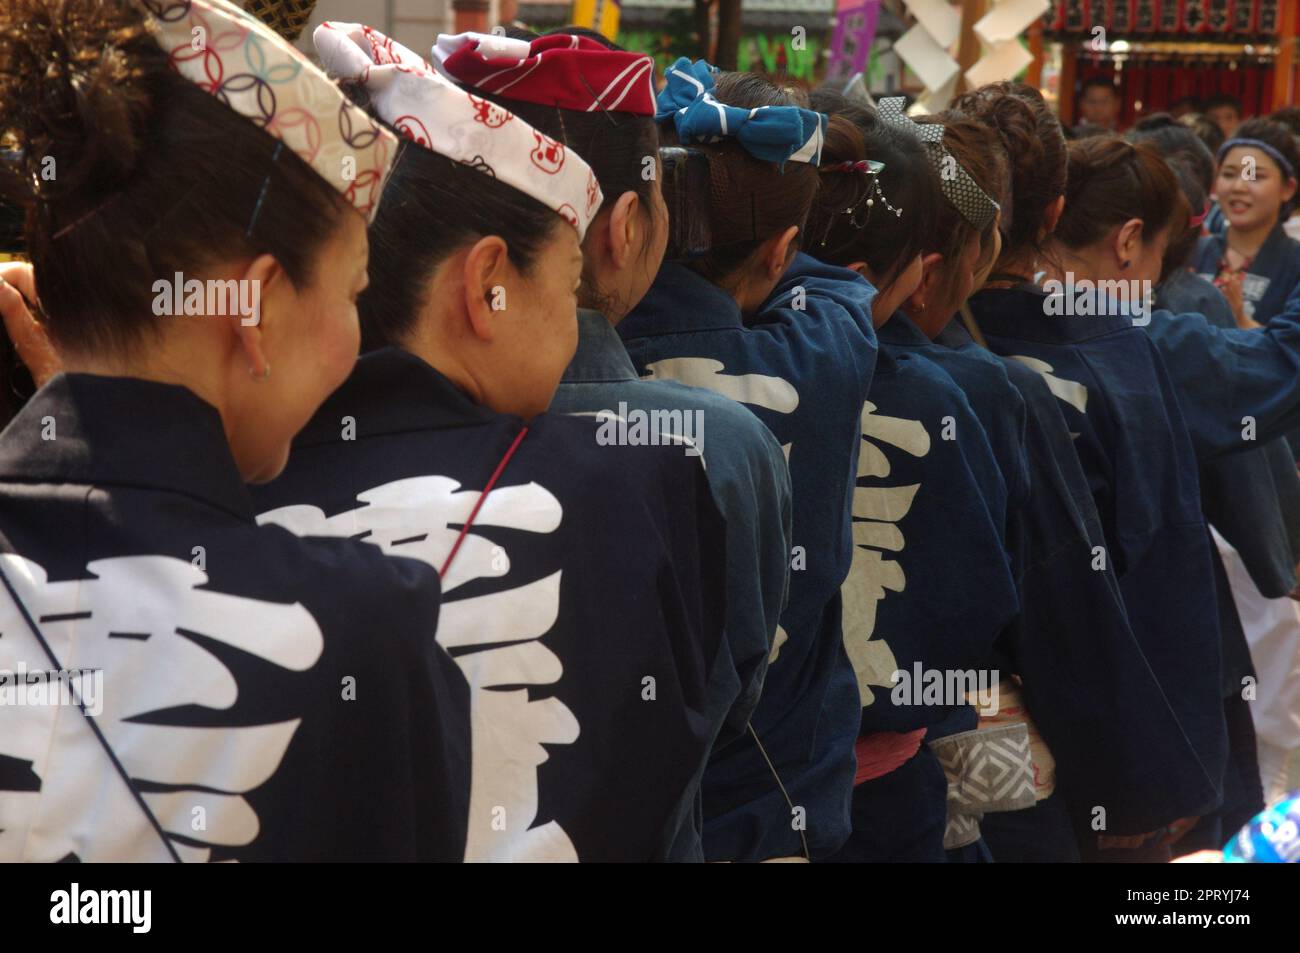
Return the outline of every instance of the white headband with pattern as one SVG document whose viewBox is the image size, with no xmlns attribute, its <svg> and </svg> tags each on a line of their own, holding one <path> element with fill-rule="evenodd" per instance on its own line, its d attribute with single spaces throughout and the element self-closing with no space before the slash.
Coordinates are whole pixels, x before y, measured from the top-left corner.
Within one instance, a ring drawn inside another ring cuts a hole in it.
<svg viewBox="0 0 1300 953">
<path fill-rule="evenodd" d="M 177 72 L 286 145 L 368 219 L 373 217 L 396 152 L 397 138 L 349 100 L 309 59 L 258 19 L 225 0 L 140 0 L 148 27 Z"/>
<path fill-rule="evenodd" d="M 580 241 L 604 199 L 595 176 L 589 166 L 577 155 L 500 106 L 465 91 L 432 69 L 422 57 L 376 30 L 356 23 L 327 22 L 316 29 L 312 39 L 330 75 L 358 83 L 369 92 L 372 106 L 383 119 L 416 144 L 489 175 L 527 195 L 556 212 L 576 229 Z"/>
</svg>

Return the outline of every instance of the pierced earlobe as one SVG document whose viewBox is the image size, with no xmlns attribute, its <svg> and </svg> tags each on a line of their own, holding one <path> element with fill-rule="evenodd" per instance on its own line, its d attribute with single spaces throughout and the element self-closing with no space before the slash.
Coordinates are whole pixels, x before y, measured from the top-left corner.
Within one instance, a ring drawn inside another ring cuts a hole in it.
<svg viewBox="0 0 1300 953">
<path fill-rule="evenodd" d="M 269 362 L 262 373 L 258 374 L 252 366 L 248 367 L 248 372 L 251 379 L 258 382 L 262 382 L 269 379 L 271 372 L 271 368 Z"/>
</svg>

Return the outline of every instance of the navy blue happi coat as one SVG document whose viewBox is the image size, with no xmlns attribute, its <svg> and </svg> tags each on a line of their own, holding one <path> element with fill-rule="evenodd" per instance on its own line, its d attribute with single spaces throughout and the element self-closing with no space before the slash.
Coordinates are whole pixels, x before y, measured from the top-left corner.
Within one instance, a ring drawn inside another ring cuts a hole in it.
<svg viewBox="0 0 1300 953">
<path fill-rule="evenodd" d="M 919 350 L 929 341 L 901 311 L 879 329 L 882 354 L 862 418 L 863 446 L 855 495 L 855 537 L 858 565 L 850 576 L 846 628 L 853 646 L 863 637 L 872 651 L 889 657 L 870 660 L 864 694 L 863 731 L 905 731 L 942 722 L 951 709 L 925 704 L 906 704 L 902 692 L 892 693 L 897 669 L 911 676 L 916 666 L 939 671 L 990 668 L 994 641 L 1018 611 L 1012 566 L 1005 542 L 1010 495 L 1004 465 L 1022 502 L 1028 484 L 1023 447 L 1023 405 L 1012 407 L 1008 427 L 993 429 L 1004 456 L 1000 458 L 969 398 L 948 372 Z"/>
<path fill-rule="evenodd" d="M 715 728 L 712 760 L 737 741 L 749 743 L 745 732 L 762 690 L 772 645 L 785 603 L 789 578 L 791 505 L 789 472 L 782 450 L 771 432 L 744 406 L 714 392 L 668 380 L 640 380 L 614 327 L 596 310 L 578 310 L 579 345 L 551 404 L 552 412 L 598 415 L 612 425 L 658 427 L 667 436 L 688 439 L 701 454 L 713 497 L 727 524 L 727 632 L 710 683 L 709 716 Z M 675 860 L 701 859 L 703 818 L 692 815 L 671 857 Z M 712 773 L 702 767 L 704 797 L 711 797 Z"/>
<path fill-rule="evenodd" d="M 860 705 L 855 676 L 843 643 L 840 590 L 852 560 L 851 509 L 860 438 L 859 418 L 875 364 L 877 347 L 869 311 L 876 290 L 853 272 L 820 263 L 800 253 L 767 302 L 753 315 L 743 316 L 733 297 L 684 265 L 665 264 L 648 294 L 618 328 L 635 366 L 644 375 L 708 388 L 745 404 L 773 432 L 789 459 L 793 501 L 790 601 L 781 619 L 763 692 L 751 723 L 758 740 L 730 746 L 709 768 L 713 780 L 705 804 L 705 855 L 712 860 L 757 860 L 803 853 L 804 838 L 814 859 L 837 850 L 850 833 L 849 806 Z"/>
<path fill-rule="evenodd" d="M 1262 329 L 1219 328 L 1199 314 L 1174 314 L 1165 310 L 1154 310 L 1144 328 L 1157 347 L 1175 389 L 1196 455 L 1203 461 L 1218 454 L 1252 450 L 1300 425 L 1300 285 L 1292 290 L 1281 311 L 1271 317 Z"/>
<path fill-rule="evenodd" d="M 971 298 L 971 310 L 991 349 L 1037 370 L 1059 401 L 1101 520 L 1107 562 L 1114 568 L 1132 627 L 1144 655 L 1196 756 L 1190 761 L 1179 748 L 1153 747 L 1149 754 L 1178 794 L 1172 801 L 1190 806 L 1187 815 L 1203 813 L 1218 803 L 1228 744 L 1218 689 L 1221 683 L 1220 635 L 1208 535 L 1201 513 L 1197 461 L 1175 390 L 1149 337 L 1129 318 L 1118 315 L 1050 315 L 1045 293 L 1032 285 L 1003 290 L 987 290 Z"/>
<path fill-rule="evenodd" d="M 879 329 L 881 352 L 861 421 L 862 446 L 854 497 L 854 563 L 844 588 L 846 641 L 858 675 L 863 704 L 861 733 L 927 731 L 926 742 L 910 760 L 887 774 L 862 781 L 853 791 L 854 834 L 838 861 L 941 861 L 948 808 L 945 778 L 929 740 L 974 728 L 978 717 L 965 698 L 967 691 L 997 696 L 992 646 L 1017 611 L 1018 600 L 1005 543 L 1008 491 L 999 460 L 967 397 L 944 370 L 914 348 L 925 337 L 900 313 Z M 1024 488 L 1023 466 L 1013 477 Z"/>
<path fill-rule="evenodd" d="M 1024 400 L 1029 492 L 1022 506 L 1009 512 L 1008 536 L 1020 599 L 1020 612 L 1000 638 L 996 655 L 1002 668 L 1019 676 L 1022 699 L 1055 760 L 1058 788 L 1086 823 L 1097 805 L 1107 808 L 1107 831 L 1122 834 L 1143 833 L 1190 814 L 1201 806 L 1208 792 L 1205 783 L 1191 784 L 1191 800 L 1149 756 L 1153 748 L 1164 752 L 1165 763 L 1181 764 L 1194 780 L 1202 777 L 1199 761 L 1162 692 L 1130 624 L 1112 564 L 1098 561 L 1093 547 L 1106 545 L 1100 519 L 1059 401 L 1042 375 L 1017 360 L 998 356 L 974 343 L 961 323 L 952 322 L 925 353 L 956 374 L 967 392 L 986 392 L 989 406 L 998 406 L 1004 377 Z M 1002 375 L 979 369 L 996 361 Z M 971 306 L 984 313 L 982 296 L 976 295 Z"/>
<path fill-rule="evenodd" d="M 1289 237 L 1280 221 L 1274 228 L 1248 266 L 1242 282 L 1243 309 L 1247 317 L 1263 324 L 1285 309 L 1287 300 L 1300 284 L 1300 243 Z M 1201 277 L 1213 282 L 1227 249 L 1227 233 L 1205 235 L 1199 241 L 1191 259 L 1193 268 Z"/>
<path fill-rule="evenodd" d="M 473 767 L 466 860 L 650 860 L 667 858 L 686 804 L 698 796 L 698 774 L 713 737 L 707 712 L 710 671 L 719 652 L 724 624 L 725 532 L 698 458 L 681 445 L 602 444 L 596 420 L 545 414 L 528 423 L 477 405 L 427 362 L 399 348 L 368 352 L 299 436 L 287 473 L 254 493 L 262 524 L 280 524 L 303 536 L 343 536 L 361 540 L 393 557 L 417 558 L 440 571 L 443 607 L 436 636 L 466 674 L 473 717 Z"/>
<path fill-rule="evenodd" d="M 416 560 L 384 558 L 376 548 L 345 540 L 304 540 L 278 527 L 259 527 L 215 408 L 184 387 L 133 379 L 66 373 L 41 388 L 0 437 L 0 672 L 24 674 L 27 704 L 0 703 L 0 861 L 455 861 L 463 856 L 470 785 L 470 697 L 459 667 L 433 639 L 441 614 L 437 576 Z M 54 689 L 73 699 L 49 703 Z"/>
</svg>

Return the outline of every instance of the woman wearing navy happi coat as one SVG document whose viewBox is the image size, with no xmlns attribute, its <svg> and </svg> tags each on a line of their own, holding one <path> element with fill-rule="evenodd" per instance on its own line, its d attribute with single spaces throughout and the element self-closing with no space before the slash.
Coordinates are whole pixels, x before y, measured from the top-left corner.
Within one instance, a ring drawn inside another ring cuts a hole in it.
<svg viewBox="0 0 1300 953">
<path fill-rule="evenodd" d="M 1202 461 L 1201 478 L 1203 505 L 1208 521 L 1238 552 L 1260 594 L 1275 599 L 1287 594 L 1295 587 L 1295 565 L 1300 545 L 1300 479 L 1284 437 L 1262 442 L 1257 449 L 1220 455 Z M 1191 260 L 1202 234 L 1201 226 L 1215 179 L 1215 159 L 1190 129 L 1168 116 L 1152 118 L 1128 133 L 1129 141 L 1149 143 L 1160 152 L 1175 173 L 1191 213 L 1186 228 L 1168 242 L 1165 273 L 1155 295 L 1155 308 L 1177 315 L 1203 315 L 1207 322 L 1222 330 L 1239 327 L 1233 309 L 1218 286 L 1192 270 Z M 1236 615 L 1230 599 L 1224 600 L 1229 613 Z"/>
<path fill-rule="evenodd" d="M 1287 299 L 1300 282 L 1300 244 L 1287 235 L 1283 226 L 1295 208 L 1300 150 L 1287 127 L 1266 118 L 1257 118 L 1244 123 L 1217 151 L 1217 173 L 1214 188 L 1227 225 L 1222 232 L 1201 237 L 1192 260 L 1194 270 L 1223 289 L 1241 326 L 1265 323 L 1284 308 Z"/>
<path fill-rule="evenodd" d="M 1106 558 L 1113 561 L 1136 634 L 1194 749 L 1196 759 L 1180 761 L 1177 749 L 1152 750 L 1179 795 L 1180 818 L 1164 818 L 1186 829 L 1191 819 L 1218 807 L 1227 755 L 1227 734 L 1219 699 L 1222 665 L 1212 565 L 1200 505 L 1195 456 L 1174 388 L 1150 341 L 1122 308 L 1099 296 L 1070 295 L 1068 286 L 1054 296 L 1024 283 L 975 296 L 970 307 L 991 348 L 1038 369 L 1061 400 L 1096 501 L 1106 535 Z M 1153 280 L 1159 276 L 1166 228 L 1180 207 L 1176 180 L 1154 152 L 1117 141 L 1072 144 L 1063 219 L 1052 246 L 1060 275 L 1100 279 L 1113 257 L 1116 277 Z M 1084 838 L 1085 857 L 1111 843 Z M 1145 841 L 1147 851 L 1162 851 L 1163 833 Z M 1132 208 L 1142 212 L 1145 228 L 1130 224 Z M 1107 828 L 1107 836 L 1150 833 Z"/>
<path fill-rule="evenodd" d="M 998 204 L 981 188 L 996 176 L 996 167 L 980 161 L 982 129 L 931 127 L 926 145 L 892 100 L 881 103 L 883 119 L 820 90 L 813 102 L 852 120 L 863 141 L 837 137 L 828 141 L 828 163 L 811 229 L 814 253 L 857 270 L 878 287 L 877 332 L 883 346 L 862 420 L 864 446 L 855 507 L 855 561 L 845 588 L 847 640 L 858 671 L 864 703 L 854 798 L 854 835 L 836 860 L 935 861 L 979 858 L 979 827 L 972 813 L 949 812 L 949 791 L 962 792 L 961 763 L 968 762 L 979 716 L 966 697 L 925 698 L 919 691 L 923 673 L 982 672 L 986 692 L 996 678 L 990 667 L 994 642 L 1018 611 L 1015 583 L 1005 543 L 1009 504 L 1020 506 L 1028 485 L 1023 447 L 1023 408 L 1002 377 L 1011 402 L 1004 426 L 989 430 L 952 375 L 920 351 L 931 344 L 907 314 L 951 314 L 972 286 L 984 242 L 996 234 Z M 938 169 L 954 162 L 961 168 L 963 193 L 942 194 Z M 1032 804 L 1032 778 L 1026 757 L 1009 788 Z M 984 751 L 996 746 L 983 734 Z"/>
<path fill-rule="evenodd" d="M 1200 474 L 1202 505 L 1206 520 L 1221 537 L 1212 548 L 1223 650 L 1223 697 L 1230 744 L 1230 770 L 1225 774 L 1223 803 L 1213 815 L 1205 816 L 1179 845 L 1179 851 L 1218 847 L 1228 832 L 1237 828 L 1263 806 L 1259 750 L 1251 712 L 1257 707 L 1245 689 L 1259 681 L 1245 624 L 1263 611 L 1283 620 L 1294 617 L 1294 603 L 1284 597 L 1295 587 L 1295 562 L 1300 553 L 1300 537 L 1294 530 L 1300 519 L 1300 481 L 1286 439 L 1279 436 L 1252 449 L 1202 460 Z M 1174 320 L 1190 321 L 1196 313 L 1218 328 L 1238 328 L 1238 321 L 1219 286 L 1192 271 L 1188 262 L 1201 235 L 1201 212 L 1188 215 L 1186 227 L 1172 232 L 1165 255 L 1164 275 L 1155 295 L 1154 307 L 1184 316 Z M 1214 178 L 1214 159 L 1193 132 L 1172 120 L 1128 133 L 1130 141 L 1147 142 L 1159 151 L 1175 174 L 1189 210 L 1205 210 Z M 1231 586 L 1222 553 L 1226 541 L 1252 580 Z"/>
<path fill-rule="evenodd" d="M 665 164 L 657 162 L 655 175 L 645 175 L 645 158 L 658 153 L 653 61 L 648 55 L 623 51 L 597 34 L 558 31 L 530 42 L 475 34 L 440 37 L 432 53 L 441 69 L 586 158 L 607 198 L 583 239 L 584 265 L 579 297 L 577 350 L 550 405 L 553 412 L 602 416 L 627 414 L 631 421 L 663 421 L 663 439 L 689 439 L 702 458 L 712 494 L 727 523 L 727 628 L 709 686 L 709 717 L 715 731 L 710 762 L 735 743 L 751 744 L 747 726 L 761 692 L 789 581 L 791 505 L 788 468 L 782 450 L 770 431 L 744 406 L 713 391 L 668 380 L 640 380 L 615 328 L 646 292 L 661 266 L 668 237 L 667 210 L 660 185 Z M 701 860 L 704 850 L 702 804 L 693 804 L 669 860 Z M 712 778 L 707 762 L 701 766 L 703 797 L 710 797 Z M 541 83 L 548 70 L 556 71 L 554 82 Z"/>
<path fill-rule="evenodd" d="M 995 858 L 1067 860 L 1078 858 L 1061 795 L 1054 795 L 1057 772 L 1079 791 L 1129 794 L 1144 753 L 1130 750 L 1134 715 L 1147 716 L 1153 685 L 1137 676 L 1147 668 L 1134 642 L 1112 573 L 1090 569 L 1092 541 L 1102 538 L 1095 511 L 1056 402 L 1036 373 L 1014 362 L 1005 363 L 961 338 L 952 324 L 930 339 L 953 311 L 938 292 L 952 281 L 945 268 L 951 259 L 976 283 L 998 251 L 998 232 L 988 224 L 978 233 L 938 189 L 943 160 L 933 169 L 915 136 L 834 94 L 819 89 L 812 101 L 832 114 L 850 117 L 866 140 L 866 153 L 884 161 L 879 191 L 846 175 L 824 175 L 813 235 L 816 253 L 861 272 L 882 287 L 879 300 L 909 302 L 879 330 L 887 353 L 923 359 L 950 378 L 945 391 L 931 374 L 929 388 L 938 395 L 958 384 L 985 433 L 1002 480 L 984 479 L 984 494 L 1015 580 L 1020 609 L 1004 621 L 980 664 L 999 673 L 998 707 L 980 713 L 979 732 L 968 709 L 965 722 L 929 728 L 926 741 L 942 749 L 1014 735 L 1033 755 L 1021 751 L 1033 773 L 1003 802 L 949 818 L 949 845 L 949 859 L 979 859 L 984 845 L 976 839 L 988 829 L 1010 828 L 994 849 Z M 909 770 L 915 776 L 924 758 L 885 760 L 880 739 L 888 733 L 875 731 L 860 742 L 860 782 L 894 764 L 888 778 L 860 788 L 856 799 L 864 804 L 887 784 L 901 793 Z M 995 145 L 983 129 L 955 120 L 944 129 L 944 141 L 993 188 L 999 177 Z M 867 614 L 867 636 L 873 625 L 884 640 L 924 634 L 928 571 L 902 592 L 882 592 L 890 620 L 909 609 L 918 615 L 886 630 Z M 898 554 L 899 562 L 923 569 L 943 559 L 916 557 L 914 545 L 925 542 L 924 523 Z M 859 822 L 881 849 L 902 827 Z M 946 604 L 955 588 L 945 580 L 975 578 L 964 563 L 943 575 Z M 956 484 L 969 467 L 939 468 L 942 485 Z M 969 424 L 965 456 L 972 462 L 983 458 Z M 947 787 L 970 794 L 971 786 L 955 771 Z M 980 533 L 966 532 L 959 554 L 980 544 Z M 1098 708 L 1095 697 L 1117 693 L 1122 704 Z M 917 400 L 918 388 L 913 385 L 892 399 Z M 976 613 L 998 600 L 983 599 L 968 619 L 986 619 Z M 966 613 L 971 604 L 958 599 L 953 608 Z M 868 759 L 878 762 L 875 771 L 862 767 Z M 890 394 L 879 382 L 872 393 Z"/>
<path fill-rule="evenodd" d="M 775 640 L 762 697 L 753 715 L 749 742 L 731 745 L 710 765 L 714 791 L 704 804 L 709 859 L 762 860 L 793 856 L 825 857 L 840 848 L 849 834 L 854 741 L 860 712 L 856 680 L 843 643 L 840 590 L 851 560 L 850 514 L 860 438 L 859 419 L 877 353 L 870 311 L 874 289 L 862 279 L 796 252 L 817 185 L 816 168 L 826 117 L 793 106 L 788 95 L 750 74 L 713 74 L 707 64 L 680 61 L 669 70 L 658 113 L 672 139 L 707 154 L 713 185 L 709 216 L 714 246 L 707 258 L 663 265 L 650 291 L 617 328 L 641 374 L 713 389 L 748 406 L 773 433 L 789 458 L 793 497 L 790 597 Z M 726 136 L 720 126 L 719 111 L 726 115 Z"/>
<path fill-rule="evenodd" d="M 1061 385 L 1040 375 L 1041 366 L 1001 357 L 1002 365 L 1026 401 L 1033 484 L 1028 504 L 1013 521 L 1012 545 L 1021 551 L 1022 612 L 1003 646 L 1019 678 L 1012 705 L 1022 696 L 1034 746 L 1037 805 L 1030 811 L 987 813 L 981 826 L 997 860 L 1073 859 L 1078 856 L 1068 818 L 1067 805 L 1105 806 L 1105 818 L 1075 811 L 1086 840 L 1114 845 L 1183 817 L 1188 808 L 1187 796 L 1152 767 L 1148 750 L 1159 747 L 1171 760 L 1195 763 L 1196 757 L 1156 681 L 1128 618 L 1112 565 L 1099 555 L 1105 543 L 1097 510 L 1075 450 L 1074 428 L 1062 417 Z M 1052 204 L 1058 203 L 1065 176 L 1065 142 L 1059 124 L 1036 90 L 1017 83 L 995 83 L 958 98 L 953 109 L 996 130 L 1010 166 L 1011 188 L 1004 210 L 1005 243 L 987 281 L 990 298 L 1027 283 L 1038 269 L 1048 228 L 1042 224 Z M 937 339 L 958 347 L 948 361 L 978 353 L 964 327 L 954 321 Z M 976 294 L 973 308 L 987 296 Z M 1113 701 L 1098 706 L 1099 696 Z"/>
<path fill-rule="evenodd" d="M 393 557 L 419 558 L 439 571 L 444 609 L 436 634 L 465 672 L 471 690 L 473 766 L 466 859 L 487 861 L 666 860 L 699 794 L 699 774 L 712 742 L 708 688 L 724 630 L 725 531 L 698 458 L 688 445 L 601 440 L 602 421 L 544 413 L 577 342 L 575 294 L 582 274 L 581 237 L 602 203 L 600 189 L 582 157 L 440 75 L 413 52 L 360 24 L 326 24 L 316 30 L 315 43 L 330 72 L 362 87 L 375 114 L 409 134 L 371 232 L 370 287 L 360 301 L 364 352 L 353 372 L 299 436 L 292 467 L 256 495 L 262 523 L 283 525 L 299 534 L 353 536 Z"/>
<path fill-rule="evenodd" d="M 471 770 L 469 689 L 454 660 L 432 639 L 441 613 L 437 574 L 415 560 L 391 559 L 353 540 L 300 539 L 278 528 L 258 526 L 246 482 L 266 482 L 283 469 L 295 434 L 350 371 L 358 348 L 355 296 L 365 284 L 366 228 L 398 144 L 298 52 L 244 11 L 218 0 L 159 5 L 97 0 L 25 0 L 0 10 L 0 124 L 25 152 L 21 166 L 4 170 L 3 193 L 26 210 L 25 240 L 33 261 L 21 280 L 62 365 L 0 434 L 0 672 L 68 695 L 0 706 L 0 862 L 457 861 L 463 856 Z M 254 55 L 275 80 L 272 117 L 263 98 L 214 89 L 209 70 L 222 71 L 235 89 L 252 86 L 247 64 Z M 198 30 L 221 39 L 200 59 L 185 57 Z M 311 146 L 298 132 L 306 122 L 321 133 Z M 210 283 L 243 291 L 221 302 Z M 183 314 L 168 306 L 185 289 Z"/>
<path fill-rule="evenodd" d="M 1283 227 L 1296 207 L 1297 177 L 1300 172 L 1300 150 L 1288 128 L 1266 118 L 1248 120 L 1218 151 L 1214 187 L 1224 219 L 1223 228 L 1201 238 L 1192 257 L 1192 267 L 1203 278 L 1214 282 L 1227 296 L 1239 327 L 1264 325 L 1284 308 L 1288 298 L 1300 283 L 1300 243 L 1289 236 Z M 1292 430 L 1288 436 L 1293 457 L 1300 460 L 1300 431 Z"/>
</svg>

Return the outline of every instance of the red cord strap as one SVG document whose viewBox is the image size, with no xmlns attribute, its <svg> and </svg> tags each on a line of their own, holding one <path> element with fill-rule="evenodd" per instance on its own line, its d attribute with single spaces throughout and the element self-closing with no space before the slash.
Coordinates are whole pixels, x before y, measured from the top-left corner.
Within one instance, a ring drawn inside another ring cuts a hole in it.
<svg viewBox="0 0 1300 953">
<path fill-rule="evenodd" d="M 476 517 L 485 500 L 501 476 L 507 464 L 516 451 L 528 431 L 528 427 L 524 426 L 518 433 L 498 464 L 481 493 L 439 572 L 440 577 L 444 578 L 465 537 L 471 528 Z"/>
</svg>

